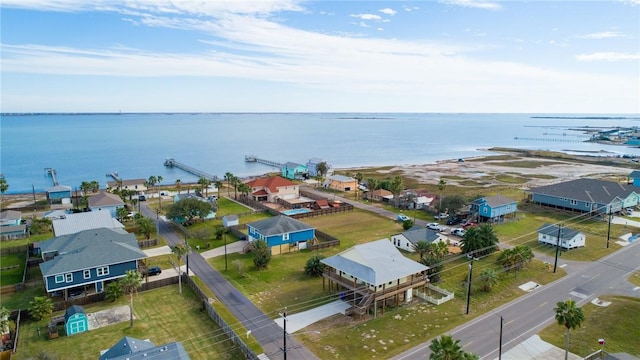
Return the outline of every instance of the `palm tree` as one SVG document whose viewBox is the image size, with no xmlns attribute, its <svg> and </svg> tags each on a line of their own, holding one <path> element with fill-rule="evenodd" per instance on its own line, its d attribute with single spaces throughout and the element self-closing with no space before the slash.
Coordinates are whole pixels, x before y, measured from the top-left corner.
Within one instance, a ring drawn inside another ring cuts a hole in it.
<svg viewBox="0 0 640 360">
<path fill-rule="evenodd" d="M 191 251 L 190 247 L 187 245 L 181 244 L 175 245 L 177 246 L 172 247 L 172 252 L 176 255 L 178 259 L 179 277 L 179 293 L 182 294 L 181 279 L 182 272 L 181 270 L 181 266 L 182 258 L 186 255 Z"/>
<path fill-rule="evenodd" d="M 197 183 L 200 185 L 201 190 L 201 194 L 206 197 L 207 195 L 208 197 L 208 187 L 211 183 L 212 182 L 208 179 L 204 177 L 200 177 Z M 205 192 L 206 190 L 206 194 Z"/>
<path fill-rule="evenodd" d="M 482 254 L 490 254 L 498 249 L 497 245 L 499 241 L 497 236 L 495 234 L 493 227 L 489 224 L 482 224 L 477 230 L 478 234 L 482 247 Z"/>
<path fill-rule="evenodd" d="M 355 178 L 357 181 L 357 185 L 355 190 L 356 192 L 356 200 L 358 199 L 359 189 L 360 189 L 360 185 L 364 177 L 363 173 L 361 172 L 357 172 L 355 176 Z"/>
<path fill-rule="evenodd" d="M 234 176 L 231 172 L 227 172 L 226 174 L 225 172 L 224 178 L 227 183 L 228 191 L 228 197 L 230 194 L 230 187 L 232 179 Z"/>
<path fill-rule="evenodd" d="M 433 339 L 429 347 L 431 351 L 429 359 L 434 360 L 461 360 L 465 358 L 465 353 L 462 348 L 460 344 L 460 340 L 455 339 L 449 335 L 441 335 L 440 338 Z"/>
<path fill-rule="evenodd" d="M 3 204 L 3 197 L 4 193 L 8 190 L 9 186 L 9 185 L 4 177 L 0 177 L 0 204 Z"/>
<path fill-rule="evenodd" d="M 316 172 L 321 179 L 325 177 L 327 175 L 329 168 L 328 164 L 324 161 L 317 163 L 316 166 Z"/>
<path fill-rule="evenodd" d="M 370 196 L 369 194 L 368 198 L 371 199 L 371 194 L 374 190 L 375 191 L 379 184 L 379 182 L 377 179 L 373 178 L 369 178 L 367 181 L 367 186 Z"/>
<path fill-rule="evenodd" d="M 249 193 L 253 190 L 252 187 L 247 184 L 243 182 L 241 182 L 238 186 L 238 191 L 244 196 L 248 196 Z"/>
<path fill-rule="evenodd" d="M 146 217 L 142 216 L 137 219 L 136 222 L 139 232 L 144 235 L 147 240 L 151 239 L 150 238 L 150 235 L 154 229 L 154 224 L 152 220 Z"/>
<path fill-rule="evenodd" d="M 124 293 L 128 294 L 130 298 L 130 302 L 129 306 L 130 310 L 130 327 L 133 328 L 133 295 L 142 284 L 142 275 L 135 270 L 128 270 L 124 277 L 120 278 L 119 283 L 123 289 Z"/>
<path fill-rule="evenodd" d="M 475 252 L 483 248 L 483 244 L 477 227 L 470 227 L 466 232 L 461 241 L 462 245 L 461 250 L 466 254 Z"/>
<path fill-rule="evenodd" d="M 398 205 L 399 197 L 401 193 L 404 188 L 404 185 L 403 180 L 401 176 L 395 176 L 392 181 L 390 185 L 390 191 L 393 193 L 394 197 L 394 201 L 396 208 Z"/>
<path fill-rule="evenodd" d="M 231 185 L 233 186 L 234 190 L 234 199 L 237 199 L 238 186 L 241 182 L 242 183 L 238 177 L 233 176 L 231 180 Z"/>
<path fill-rule="evenodd" d="M 577 306 L 574 300 L 569 299 L 563 302 L 558 302 L 555 311 L 555 318 L 558 324 L 566 327 L 565 348 L 565 360 L 569 359 L 568 358 L 569 346 L 570 330 L 580 326 L 585 321 L 585 316 L 582 308 Z"/>
<path fill-rule="evenodd" d="M 30 316 L 37 320 L 41 320 L 47 316 L 52 314 L 53 310 L 53 301 L 46 296 L 35 296 L 29 304 L 29 308 L 28 308 Z"/>
<path fill-rule="evenodd" d="M 219 199 L 220 197 L 220 190 L 223 185 L 222 181 L 218 180 L 217 179 L 214 183 L 217 190 L 217 195 Z"/>
<path fill-rule="evenodd" d="M 498 283 L 498 279 L 496 271 L 492 269 L 487 268 L 482 271 L 479 278 L 481 282 L 483 287 L 483 291 L 488 292 L 490 292 L 493 286 L 494 286 Z"/>
<path fill-rule="evenodd" d="M 176 179 L 175 182 L 175 184 L 178 194 L 180 194 L 180 190 L 181 190 L 182 183 L 181 179 Z"/>
<path fill-rule="evenodd" d="M 447 183 L 444 179 L 440 179 L 437 186 L 440 192 L 439 201 L 439 211 L 442 211 L 442 202 L 443 192 L 445 188 Z"/>
<path fill-rule="evenodd" d="M 420 259 L 421 261 L 423 258 L 425 253 L 427 253 L 431 251 L 432 244 L 428 243 L 427 241 L 421 240 L 419 241 L 418 241 L 412 245 L 414 250 L 419 253 Z"/>
</svg>

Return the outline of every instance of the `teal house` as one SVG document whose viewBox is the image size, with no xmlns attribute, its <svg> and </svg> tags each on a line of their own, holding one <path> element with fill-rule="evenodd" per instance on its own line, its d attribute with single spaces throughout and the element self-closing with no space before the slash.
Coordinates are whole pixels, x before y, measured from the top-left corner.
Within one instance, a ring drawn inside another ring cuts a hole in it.
<svg viewBox="0 0 640 360">
<path fill-rule="evenodd" d="M 69 336 L 84 332 L 89 330 L 88 318 L 82 306 L 74 305 L 66 309 L 64 318 L 65 324 L 65 331 L 68 337 Z"/>
<path fill-rule="evenodd" d="M 514 200 L 501 195 L 496 195 L 494 196 L 488 196 L 477 199 L 470 204 L 470 211 L 473 216 L 478 216 L 478 220 L 482 222 L 501 222 L 505 220 L 505 217 L 515 217 L 517 210 L 517 201 Z"/>
<path fill-rule="evenodd" d="M 292 162 L 287 162 L 282 166 L 281 171 L 281 176 L 291 180 L 300 179 L 304 179 L 308 177 L 309 172 L 307 167 L 308 166 Z"/>
<path fill-rule="evenodd" d="M 640 186 L 640 171 L 636 170 L 632 172 L 631 172 L 628 177 L 631 179 L 633 186 Z"/>
</svg>

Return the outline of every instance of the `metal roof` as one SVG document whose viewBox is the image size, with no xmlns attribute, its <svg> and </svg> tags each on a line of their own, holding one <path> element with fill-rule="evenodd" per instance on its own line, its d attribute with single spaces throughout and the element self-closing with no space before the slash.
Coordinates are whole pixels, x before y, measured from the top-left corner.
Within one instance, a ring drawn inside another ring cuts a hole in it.
<svg viewBox="0 0 640 360">
<path fill-rule="evenodd" d="M 415 226 L 402 233 L 403 236 L 412 243 L 414 244 L 420 241 L 426 241 L 427 243 L 431 243 L 439 239 L 441 235 L 437 232 L 433 230 L 423 227 Z"/>
<path fill-rule="evenodd" d="M 538 233 L 540 233 L 556 238 L 558 237 L 559 226 L 557 225 L 546 223 L 537 229 Z M 569 240 L 573 238 L 580 233 L 578 230 L 572 229 L 564 226 L 560 232 L 560 240 Z"/>
<path fill-rule="evenodd" d="M 250 226 L 256 229 L 261 235 L 268 236 L 283 234 L 287 233 L 298 232 L 315 228 L 298 220 L 280 214 L 279 216 L 273 217 L 247 224 L 247 226 Z"/>
<path fill-rule="evenodd" d="M 88 212 L 71 214 L 66 214 L 64 218 L 54 219 L 52 221 L 55 236 L 59 236 L 71 234 L 86 230 L 101 228 L 116 229 L 123 229 L 126 227 L 116 219 L 112 218 L 110 212 L 106 210 L 100 210 Z"/>
<path fill-rule="evenodd" d="M 471 203 L 476 204 L 481 205 L 479 204 L 485 203 L 489 205 L 489 206 L 493 208 L 498 207 L 504 205 L 516 203 L 517 201 L 501 195 L 496 195 L 492 196 L 488 196 L 477 199 Z"/>
<path fill-rule="evenodd" d="M 605 204 L 611 203 L 616 198 L 625 199 L 638 188 L 629 185 L 625 185 L 615 182 L 607 181 L 596 179 L 578 179 L 570 181 L 534 188 L 529 192 L 552 196 L 565 198 L 587 202 Z"/>
</svg>

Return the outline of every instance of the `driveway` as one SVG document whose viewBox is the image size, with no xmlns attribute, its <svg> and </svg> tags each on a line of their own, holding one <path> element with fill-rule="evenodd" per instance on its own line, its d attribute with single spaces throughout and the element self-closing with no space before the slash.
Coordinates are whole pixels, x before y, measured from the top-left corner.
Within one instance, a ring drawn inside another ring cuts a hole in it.
<svg viewBox="0 0 640 360">
<path fill-rule="evenodd" d="M 337 314 L 345 314 L 345 312 L 350 306 L 349 304 L 341 300 L 335 301 L 313 309 L 298 313 L 287 315 L 287 333 L 291 334 L 314 323 L 334 315 Z M 284 317 L 276 318 L 275 321 L 281 328 L 284 328 Z"/>
<path fill-rule="evenodd" d="M 226 245 L 226 254 L 235 253 L 240 253 L 245 248 L 249 241 L 241 240 L 243 241 L 237 241 Z M 205 251 L 200 254 L 206 259 L 215 258 L 213 257 L 221 256 L 225 254 L 225 247 L 224 246 Z"/>
<path fill-rule="evenodd" d="M 92 313 L 88 313 L 87 315 L 89 326 L 89 330 L 93 330 L 101 327 L 110 325 L 126 321 L 128 321 L 130 317 L 129 307 L 130 306 L 126 305 L 116 307 L 99 311 Z M 135 320 L 135 314 L 134 317 Z"/>
</svg>

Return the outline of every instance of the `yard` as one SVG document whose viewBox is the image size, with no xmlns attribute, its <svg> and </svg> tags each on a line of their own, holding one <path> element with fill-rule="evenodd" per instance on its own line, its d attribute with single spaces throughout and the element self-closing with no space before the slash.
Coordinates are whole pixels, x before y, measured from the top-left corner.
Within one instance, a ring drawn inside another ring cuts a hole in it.
<svg viewBox="0 0 640 360">
<path fill-rule="evenodd" d="M 0 255 L 0 286 L 3 286 L 21 283 L 22 281 L 24 269 L 26 258 L 26 253 L 22 252 L 16 254 L 4 255 Z"/>
<path fill-rule="evenodd" d="M 103 327 L 69 337 L 62 335 L 58 338 L 49 340 L 46 329 L 48 318 L 38 322 L 26 321 L 21 323 L 18 350 L 14 359 L 27 359 L 34 358 L 43 353 L 62 359 L 94 359 L 98 357 L 101 350 L 108 349 L 123 337 L 128 336 L 140 339 L 149 339 L 159 345 L 179 339 L 192 359 L 243 359 L 242 355 L 228 339 L 216 324 L 207 316 L 195 294 L 188 286 L 183 286 L 183 294 L 179 296 L 177 284 L 139 293 L 134 297 L 135 320 L 133 329 L 129 327 L 129 321 Z M 114 303 L 104 302 L 84 307 L 87 313 L 128 304 L 128 297 L 125 296 Z"/>
</svg>

